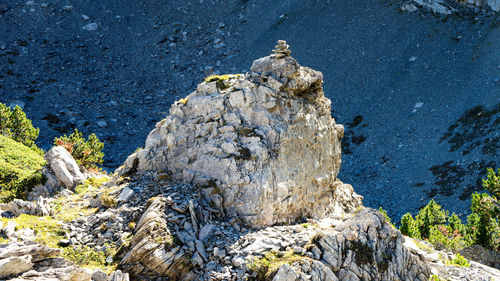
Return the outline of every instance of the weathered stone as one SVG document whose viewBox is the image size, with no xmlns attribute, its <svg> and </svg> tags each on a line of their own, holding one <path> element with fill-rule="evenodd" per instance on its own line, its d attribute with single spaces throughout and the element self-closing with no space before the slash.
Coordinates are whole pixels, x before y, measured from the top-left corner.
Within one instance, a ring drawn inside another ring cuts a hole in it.
<svg viewBox="0 0 500 281">
<path fill-rule="evenodd" d="M 0 211 L 9 211 L 16 217 L 22 214 L 26 214 L 40 216 L 49 216 L 53 214 L 53 211 L 49 203 L 48 199 L 40 197 L 36 202 L 25 201 L 20 199 L 16 199 L 6 204 L 0 204 Z"/>
<path fill-rule="evenodd" d="M 494 251 L 488 250 L 483 247 L 479 245 L 473 245 L 461 250 L 459 253 L 466 258 L 467 258 L 494 268 L 500 269 L 500 253 Z"/>
<path fill-rule="evenodd" d="M 3 259 L 0 259 L 0 279 L 4 279 L 8 277 L 12 277 L 18 275 L 27 271 L 31 270 L 33 266 L 30 255 L 21 256 L 11 257 Z"/>
<path fill-rule="evenodd" d="M 319 247 L 325 260 L 340 280 L 404 280 L 411 276 L 417 276 L 421 273 L 427 277 L 430 273 L 430 268 L 418 256 L 411 253 L 403 246 L 403 235 L 389 224 L 385 222 L 385 218 L 378 212 L 368 208 L 359 211 L 355 217 L 346 221 L 346 227 L 339 232 L 325 232 L 312 242 Z"/>
<path fill-rule="evenodd" d="M 134 192 L 134 191 L 127 186 L 123 188 L 119 196 L 118 197 L 118 202 L 126 202 L 133 196 Z"/>
<path fill-rule="evenodd" d="M 293 281 L 297 280 L 299 276 L 289 264 L 285 263 L 279 269 L 277 273 L 272 280 L 275 281 Z"/>
<path fill-rule="evenodd" d="M 487 3 L 488 5 L 492 10 L 497 12 L 500 11 L 500 0 L 487 0 Z"/>
<path fill-rule="evenodd" d="M 84 176 L 81 172 L 76 162 L 68 151 L 64 147 L 60 146 L 56 146 L 49 150 L 46 157 L 51 169 L 54 173 L 58 180 L 64 184 L 67 189 L 73 189 L 76 185 L 80 183 L 84 180 Z"/>
<path fill-rule="evenodd" d="M 339 190 L 348 186 L 337 183 L 337 177 L 340 167 L 340 139 L 344 131 L 331 116 L 330 100 L 324 97 L 322 86 L 323 75 L 319 72 L 299 65 L 292 57 L 277 58 L 273 55 L 254 61 L 249 75 L 223 80 L 223 88 L 216 82 L 207 83 L 185 98 L 186 102 L 172 105 L 169 116 L 157 124 L 156 128 L 149 134 L 144 148 L 131 155 L 116 173 L 122 175 L 137 171 L 169 171 L 173 180 L 205 187 L 214 187 L 213 193 L 222 196 L 222 202 L 214 202 L 215 206 L 221 203 L 229 215 L 236 215 L 253 227 L 260 227 L 277 223 L 294 222 L 297 218 L 310 217 L 319 218 L 332 213 L 339 216 L 361 204 L 361 197 L 356 195 L 351 188 Z M 335 206 L 335 198 L 342 194 L 344 202 Z"/>
<path fill-rule="evenodd" d="M 123 273 L 122 271 L 118 270 L 116 271 L 114 271 L 110 276 L 110 281 L 129 281 L 129 274 L 127 273 Z"/>
<path fill-rule="evenodd" d="M 452 9 L 441 0 L 413 0 L 414 2 L 418 4 L 418 5 L 430 10 L 434 13 L 448 15 L 453 13 Z"/>
<path fill-rule="evenodd" d="M 191 263 L 189 257 L 184 253 L 180 247 L 174 244 L 173 238 L 167 226 L 165 215 L 166 199 L 162 197 L 151 198 L 148 203 L 148 207 L 136 225 L 136 231 L 130 243 L 130 249 L 123 258 L 120 264 L 122 268 L 133 277 L 140 276 L 162 276 L 177 280 L 184 278 L 191 268 Z"/>
<path fill-rule="evenodd" d="M 0 259 L 5 259 L 11 257 L 17 257 L 29 255 L 32 257 L 31 260 L 33 262 L 37 262 L 48 258 L 60 254 L 60 250 L 51 248 L 34 242 L 26 242 L 22 243 L 12 242 L 14 243 L 0 244 Z"/>
<path fill-rule="evenodd" d="M 109 277 L 103 270 L 99 268 L 95 270 L 92 273 L 92 281 L 110 281 L 109 278 Z"/>
</svg>

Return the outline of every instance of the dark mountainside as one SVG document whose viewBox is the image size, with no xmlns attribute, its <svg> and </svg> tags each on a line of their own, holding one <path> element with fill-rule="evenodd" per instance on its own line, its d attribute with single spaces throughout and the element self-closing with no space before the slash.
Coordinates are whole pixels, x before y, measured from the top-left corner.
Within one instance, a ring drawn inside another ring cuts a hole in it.
<svg viewBox="0 0 500 281">
<path fill-rule="evenodd" d="M 470 193 L 479 189 L 486 167 L 498 166 L 500 139 L 500 17 L 491 15 L 439 16 L 420 10 L 412 13 L 400 11 L 401 1 L 156 1 L 49 1 L 0 1 L 0 102 L 24 104 L 24 111 L 40 130 L 39 147 L 50 148 L 55 137 L 71 133 L 75 127 L 87 134 L 94 132 L 105 142 L 106 167 L 114 169 L 139 147 L 158 121 L 166 116 L 171 103 L 189 94 L 204 77 L 212 73 L 242 73 L 248 70 L 250 62 L 267 54 L 278 39 L 284 39 L 291 45 L 292 55 L 303 64 L 324 72 L 324 94 L 332 100 L 332 114 L 339 123 L 346 125 L 340 179 L 353 185 L 356 192 L 364 195 L 364 205 L 377 208 L 382 205 L 394 218 L 423 206 L 433 197 L 446 209 L 464 214 L 468 212 Z"/>
</svg>

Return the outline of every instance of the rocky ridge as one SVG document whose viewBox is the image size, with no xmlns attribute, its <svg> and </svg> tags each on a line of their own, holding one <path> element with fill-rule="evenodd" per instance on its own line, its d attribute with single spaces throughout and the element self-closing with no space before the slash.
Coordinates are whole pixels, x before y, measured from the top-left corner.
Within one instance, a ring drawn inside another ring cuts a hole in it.
<svg viewBox="0 0 500 281">
<path fill-rule="evenodd" d="M 25 229 L 19 230 L 10 222 L 5 226 L 0 225 L 1 233 L 11 241 L 3 246 L 16 255 L 0 256 L 0 263 L 12 265 L 4 268 L 19 268 L 17 272 L 6 272 L 4 276 L 16 280 L 129 280 L 172 280 L 427 280 L 431 273 L 457 280 L 488 280 L 500 277 L 498 270 L 473 263 L 470 268 L 455 267 L 442 261 L 453 258 L 450 253 L 426 252 L 390 225 L 379 212 L 361 205 L 361 196 L 355 194 L 352 187 L 336 178 L 340 164 L 340 142 L 343 130 L 329 115 L 329 101 L 322 96 L 321 73 L 300 66 L 287 52 L 257 60 L 252 67 L 252 72 L 241 76 L 218 77 L 199 86 L 195 92 L 172 107 L 170 116 L 160 122 L 148 138 L 144 148 L 131 156 L 111 181 L 94 192 L 83 194 L 75 204 L 83 208 L 98 208 L 92 214 L 76 218 L 64 224 L 68 231 L 63 242 L 68 247 L 86 245 L 94 249 L 101 249 L 112 243 L 120 247 L 116 254 L 107 258 L 119 260 L 119 269 L 110 275 L 77 267 L 60 258 L 51 259 L 59 250 L 49 249 L 43 260 L 34 262 L 36 255 L 25 251 L 31 245 L 37 234 Z M 53 207 L 53 201 L 40 199 L 43 208 L 18 201 L 9 205 L 12 215 L 26 213 L 42 215 Z M 266 170 L 276 174 L 289 170 L 294 171 L 284 189 L 279 181 L 269 180 L 272 191 L 256 188 L 256 183 L 268 181 Z M 249 216 L 237 201 L 252 201 L 249 206 L 271 205 L 271 213 L 257 212 Z M 229 200 L 231 179 L 249 177 L 249 182 L 237 182 L 236 187 L 242 190 L 235 201 Z M 286 202 L 278 208 L 273 203 L 283 190 L 299 199 L 295 202 Z M 325 209 L 306 212 L 297 202 L 307 205 L 307 200 L 317 200 Z M 220 119 L 234 121 L 233 128 L 226 128 L 229 138 L 222 138 Z M 236 165 L 229 179 L 219 170 L 227 163 Z M 239 107 L 231 105 L 239 91 L 245 96 Z M 194 156 L 185 162 L 171 163 L 181 157 L 176 152 Z M 234 153 L 228 153 L 221 146 L 235 141 Z M 309 162 L 314 158 L 332 170 L 326 171 Z M 256 96 L 252 103 L 245 98 L 247 93 Z M 213 162 L 192 164 L 213 157 Z M 71 196 L 71 191 L 66 190 L 59 196 Z M 207 107 L 208 101 L 220 107 Z M 309 174 L 301 180 L 294 173 L 300 175 Z M 269 148 L 276 148 L 275 154 L 269 153 Z M 253 170 L 244 165 L 250 161 Z M 253 188 L 252 192 L 245 192 L 244 188 Z M 292 160 L 304 165 L 297 167 Z"/>
<path fill-rule="evenodd" d="M 411 12 L 418 10 L 418 8 L 414 5 L 416 5 L 437 14 L 448 15 L 455 13 L 459 13 L 460 10 L 467 9 L 475 10 L 477 12 L 481 11 L 484 12 L 491 11 L 496 12 L 500 11 L 500 0 L 467 0 L 463 1 L 449 0 L 414 0 L 410 3 L 406 3 L 401 6 L 401 10 Z"/>
</svg>

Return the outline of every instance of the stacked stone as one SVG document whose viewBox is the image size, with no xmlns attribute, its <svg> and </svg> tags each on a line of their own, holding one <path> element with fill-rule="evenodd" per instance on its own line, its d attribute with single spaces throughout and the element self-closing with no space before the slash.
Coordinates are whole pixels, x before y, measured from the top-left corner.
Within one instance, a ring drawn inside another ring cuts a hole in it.
<svg viewBox="0 0 500 281">
<path fill-rule="evenodd" d="M 289 47 L 285 40 L 278 40 L 278 43 L 273 50 L 274 54 L 277 59 L 283 58 L 291 55 L 291 50 L 288 49 Z"/>
</svg>

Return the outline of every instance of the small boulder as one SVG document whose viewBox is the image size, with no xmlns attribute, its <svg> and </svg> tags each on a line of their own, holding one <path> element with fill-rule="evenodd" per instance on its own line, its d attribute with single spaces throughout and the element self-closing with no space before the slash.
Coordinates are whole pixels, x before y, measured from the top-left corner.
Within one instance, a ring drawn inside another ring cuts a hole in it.
<svg viewBox="0 0 500 281">
<path fill-rule="evenodd" d="M 29 254 L 24 256 L 16 257 L 12 257 L 0 260 L 0 279 L 4 279 L 15 276 L 28 271 L 33 268 L 32 258 Z"/>
<path fill-rule="evenodd" d="M 299 276 L 289 264 L 285 263 L 279 269 L 277 273 L 272 280 L 275 281 L 293 281 L 297 280 Z"/>
<path fill-rule="evenodd" d="M 85 177 L 80 170 L 78 165 L 74 159 L 68 151 L 64 147 L 60 146 L 54 146 L 47 154 L 47 160 L 49 163 L 51 169 L 58 180 L 63 183 L 65 187 L 72 190 L 75 186 L 83 181 Z"/>
</svg>

